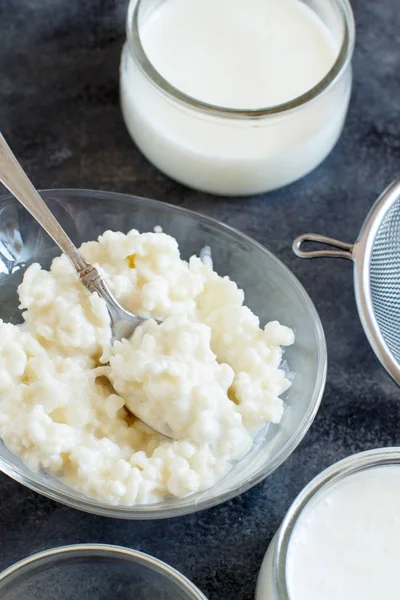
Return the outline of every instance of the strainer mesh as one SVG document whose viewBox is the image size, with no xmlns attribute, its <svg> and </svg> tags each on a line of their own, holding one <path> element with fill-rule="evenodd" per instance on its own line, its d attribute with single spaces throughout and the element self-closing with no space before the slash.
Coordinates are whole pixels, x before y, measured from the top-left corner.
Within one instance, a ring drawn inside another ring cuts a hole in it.
<svg viewBox="0 0 400 600">
<path fill-rule="evenodd" d="M 370 286 L 371 296 L 374 313 L 383 337 L 394 358 L 400 363 L 400 198 L 390 208 L 383 219 L 376 235 L 371 253 L 370 274 Z"/>
</svg>

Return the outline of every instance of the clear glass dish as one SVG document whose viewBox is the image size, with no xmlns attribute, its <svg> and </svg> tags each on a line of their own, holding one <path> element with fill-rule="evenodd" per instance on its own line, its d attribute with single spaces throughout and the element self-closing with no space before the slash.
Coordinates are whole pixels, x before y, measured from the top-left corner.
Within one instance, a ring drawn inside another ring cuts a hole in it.
<svg viewBox="0 0 400 600">
<path fill-rule="evenodd" d="M 55 548 L 36 554 L 13 565 L 0 574 L 0 596 L 2 600 L 77 600 L 109 600 L 113 598 L 124 600 L 207 600 L 195 585 L 177 571 L 165 563 L 146 554 L 118 546 L 85 544 Z"/>
<path fill-rule="evenodd" d="M 309 297 L 297 279 L 280 261 L 261 245 L 243 234 L 213 219 L 160 202 L 116 193 L 82 190 L 55 190 L 43 192 L 43 196 L 76 245 L 95 238 L 109 228 L 126 232 L 134 227 L 142 231 L 152 230 L 157 224 L 178 240 L 183 258 L 187 259 L 206 245 L 211 246 L 215 268 L 219 274 L 231 276 L 246 293 L 246 304 L 260 317 L 261 325 L 275 319 L 295 329 L 296 343 L 286 351 L 285 360 L 294 377 L 293 384 L 283 397 L 287 408 L 279 426 L 271 425 L 259 434 L 250 453 L 233 468 L 226 477 L 211 489 L 179 499 L 170 497 L 159 503 L 132 507 L 109 505 L 84 496 L 44 472 L 32 472 L 0 442 L 0 470 L 31 489 L 52 499 L 82 510 L 110 517 L 134 519 L 167 518 L 202 510 L 230 499 L 244 492 L 272 473 L 293 452 L 308 430 L 319 407 L 325 384 L 327 363 L 325 338 L 319 317 Z M 22 320 L 18 308 L 17 288 L 28 265 L 36 261 L 46 268 L 59 251 L 53 242 L 20 204 L 9 196 L 0 197 L 0 319 L 17 323 Z"/>
</svg>

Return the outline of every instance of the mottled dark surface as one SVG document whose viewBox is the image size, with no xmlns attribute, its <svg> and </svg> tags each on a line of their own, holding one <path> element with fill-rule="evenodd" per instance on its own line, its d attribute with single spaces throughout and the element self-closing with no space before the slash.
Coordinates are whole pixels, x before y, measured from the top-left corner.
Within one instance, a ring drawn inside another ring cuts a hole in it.
<svg viewBox="0 0 400 600">
<path fill-rule="evenodd" d="M 329 353 L 329 374 L 324 400 L 314 425 L 300 447 L 276 473 L 253 490 L 228 503 L 199 514 L 162 522 L 122 522 L 91 516 L 61 506 L 28 491 L 3 475 L 0 480 L 0 569 L 35 551 L 62 544 L 91 541 L 121 544 L 148 552 L 170 563 L 191 578 L 211 600 L 249 600 L 253 597 L 257 573 L 264 553 L 288 506 L 307 481 L 329 464 L 352 453 L 379 446 L 400 444 L 400 395 L 398 389 L 378 363 L 367 342 L 359 322 L 353 297 L 351 264 L 343 261 L 300 261 L 291 254 L 291 241 L 297 234 L 311 230 L 353 241 L 373 200 L 400 171 L 400 14 L 397 0 L 354 0 L 358 39 L 354 62 L 354 88 L 350 111 L 343 136 L 329 159 L 309 177 L 278 192 L 248 199 L 219 199 L 182 187 L 162 175 L 140 155 L 125 130 L 118 104 L 118 61 L 124 37 L 125 0 L 0 0 L 0 127 L 38 187 L 76 187 L 106 189 L 152 197 L 204 212 L 248 233 L 279 256 L 302 281 L 315 303 L 325 327 Z"/>
</svg>

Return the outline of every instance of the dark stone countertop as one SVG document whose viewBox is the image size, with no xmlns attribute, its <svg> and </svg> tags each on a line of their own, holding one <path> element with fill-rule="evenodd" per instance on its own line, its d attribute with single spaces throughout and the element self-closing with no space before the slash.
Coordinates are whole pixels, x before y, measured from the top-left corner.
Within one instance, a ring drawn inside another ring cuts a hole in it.
<svg viewBox="0 0 400 600">
<path fill-rule="evenodd" d="M 244 231 L 269 248 L 291 268 L 305 286 L 314 301 L 325 328 L 329 353 L 329 372 L 325 396 L 316 421 L 300 447 L 271 477 L 235 500 L 195 515 L 158 522 L 125 522 L 96 517 L 64 507 L 31 492 L 4 476 L 0 476 L 0 569 L 33 552 L 58 545 L 81 542 L 107 542 L 140 549 L 166 561 L 191 578 L 211 600 L 249 600 L 253 597 L 257 575 L 265 549 L 294 497 L 313 476 L 340 458 L 364 449 L 400 443 L 400 406 L 398 389 L 380 365 L 369 346 L 360 325 L 354 301 L 351 264 L 344 261 L 300 261 L 291 253 L 291 241 L 297 234 L 310 230 L 353 242 L 374 199 L 400 171 L 400 49 L 399 44 L 400 14 L 396 0 L 353 0 L 358 36 L 354 62 L 354 88 L 349 115 L 342 138 L 327 161 L 304 180 L 268 195 L 242 199 L 219 199 L 188 189 L 169 180 L 146 161 L 133 144 L 122 121 L 118 101 L 118 61 L 124 37 L 125 0 L 0 0 L 0 127 L 38 188 L 77 187 L 113 190 L 152 197 L 204 212 Z"/>
</svg>

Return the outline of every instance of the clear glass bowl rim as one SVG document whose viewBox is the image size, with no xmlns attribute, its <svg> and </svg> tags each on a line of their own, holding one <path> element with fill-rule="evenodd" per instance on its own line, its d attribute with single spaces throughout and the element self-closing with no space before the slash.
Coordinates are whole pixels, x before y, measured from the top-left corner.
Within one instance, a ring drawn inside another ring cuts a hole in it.
<svg viewBox="0 0 400 600">
<path fill-rule="evenodd" d="M 319 83 L 303 94 L 287 102 L 273 106 L 263 107 L 256 109 L 235 109 L 206 103 L 186 94 L 174 86 L 158 72 L 146 55 L 141 40 L 139 30 L 138 14 L 142 0 L 130 0 L 126 20 L 126 34 L 127 44 L 132 57 L 136 60 L 145 76 L 160 92 L 165 94 L 170 98 L 184 106 L 215 117 L 248 120 L 257 119 L 287 112 L 300 107 L 312 101 L 324 93 L 333 86 L 346 70 L 353 56 L 355 41 L 355 25 L 353 12 L 349 0 L 329 0 L 337 5 L 343 18 L 344 32 L 342 43 L 337 57 L 331 69 Z"/>
<path fill-rule="evenodd" d="M 286 577 L 286 569 L 287 555 L 291 537 L 297 522 L 303 511 L 316 495 L 337 482 L 355 473 L 377 467 L 400 463 L 400 446 L 373 449 L 354 454 L 339 461 L 327 468 L 314 478 L 300 493 L 293 502 L 282 523 L 278 532 L 273 559 L 273 584 L 276 590 L 279 600 L 290 600 Z"/>
<path fill-rule="evenodd" d="M 225 502 L 249 490 L 276 470 L 293 452 L 307 433 L 318 411 L 325 387 L 327 372 L 327 350 L 324 332 L 319 316 L 311 299 L 302 285 L 292 272 L 273 254 L 262 245 L 242 232 L 213 218 L 182 207 L 175 206 L 165 202 L 114 192 L 66 188 L 64 189 L 49 189 L 40 191 L 44 199 L 55 194 L 60 194 L 74 198 L 92 198 L 117 201 L 142 205 L 149 205 L 162 210 L 183 214 L 218 231 L 224 232 L 235 238 L 246 241 L 260 250 L 286 274 L 299 294 L 303 298 L 304 304 L 312 317 L 317 341 L 318 371 L 310 402 L 301 422 L 290 439 L 269 462 L 267 466 L 259 470 L 250 478 L 242 482 L 224 493 L 197 501 L 189 506 L 163 508 L 162 503 L 151 505 L 138 505 L 133 507 L 105 504 L 87 497 L 77 499 L 62 490 L 54 490 L 20 473 L 15 467 L 0 457 L 0 471 L 32 490 L 55 501 L 86 512 L 107 517 L 136 520 L 169 518 L 200 511 Z M 0 197 L 0 202 L 14 197 L 7 194 Z"/>
<path fill-rule="evenodd" d="M 123 559 L 146 566 L 151 567 L 159 573 L 180 584 L 191 600 L 207 600 L 203 593 L 187 578 L 178 571 L 163 561 L 145 553 L 135 550 L 116 545 L 100 544 L 76 544 L 53 548 L 34 554 L 10 566 L 0 573 L 0 592 L 3 585 L 7 583 L 7 579 L 29 575 L 30 571 L 38 566 L 42 563 L 55 562 L 59 559 L 64 557 L 79 558 L 86 556 L 91 557 L 100 557 L 109 556 L 116 559 Z"/>
</svg>

